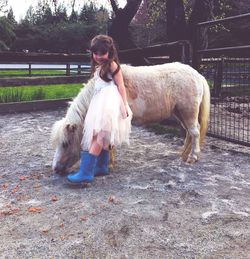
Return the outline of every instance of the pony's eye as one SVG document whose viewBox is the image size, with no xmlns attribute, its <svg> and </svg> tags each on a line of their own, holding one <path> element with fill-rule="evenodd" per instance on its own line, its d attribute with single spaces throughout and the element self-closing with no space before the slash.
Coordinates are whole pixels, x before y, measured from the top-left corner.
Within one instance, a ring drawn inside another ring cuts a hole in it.
<svg viewBox="0 0 250 259">
<path fill-rule="evenodd" d="M 62 144 L 63 148 L 67 148 L 69 144 L 67 142 L 63 142 Z"/>
</svg>

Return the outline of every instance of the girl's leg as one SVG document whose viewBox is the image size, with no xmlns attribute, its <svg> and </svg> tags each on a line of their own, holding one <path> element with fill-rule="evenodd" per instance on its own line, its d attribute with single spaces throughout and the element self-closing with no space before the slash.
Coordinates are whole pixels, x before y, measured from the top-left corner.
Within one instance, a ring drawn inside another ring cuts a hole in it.
<svg viewBox="0 0 250 259">
<path fill-rule="evenodd" d="M 67 177 L 70 182 L 76 183 L 85 182 L 89 182 L 93 181 L 95 173 L 96 173 L 96 166 L 98 162 L 99 156 L 102 150 L 102 146 L 100 146 L 97 142 L 97 140 L 95 136 L 92 141 L 91 148 L 90 146 L 89 152 L 81 152 L 81 161 L 80 170 L 77 172 L 72 174 Z"/>
<path fill-rule="evenodd" d="M 98 137 L 94 136 L 92 142 L 91 147 L 90 145 L 89 153 L 95 155 L 95 156 L 99 156 L 99 154 L 100 154 L 102 150 L 102 146 L 97 143 L 97 138 Z"/>
</svg>

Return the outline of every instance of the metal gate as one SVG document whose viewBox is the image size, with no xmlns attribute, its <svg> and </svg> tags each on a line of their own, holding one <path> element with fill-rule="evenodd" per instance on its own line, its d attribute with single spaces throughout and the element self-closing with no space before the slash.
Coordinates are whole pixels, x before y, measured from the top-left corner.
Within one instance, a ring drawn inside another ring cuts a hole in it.
<svg viewBox="0 0 250 259">
<path fill-rule="evenodd" d="M 203 57 L 200 68 L 200 72 L 206 77 L 210 86 L 211 94 L 211 103 L 210 122 L 208 132 L 209 135 L 248 146 L 250 146 L 250 45 L 243 46 L 238 46 L 212 49 L 200 50 L 196 51 L 198 55 L 203 55 Z M 198 27 L 207 26 L 229 22 L 235 22 L 244 19 L 250 24 L 250 13 L 228 18 L 198 24 Z"/>
</svg>

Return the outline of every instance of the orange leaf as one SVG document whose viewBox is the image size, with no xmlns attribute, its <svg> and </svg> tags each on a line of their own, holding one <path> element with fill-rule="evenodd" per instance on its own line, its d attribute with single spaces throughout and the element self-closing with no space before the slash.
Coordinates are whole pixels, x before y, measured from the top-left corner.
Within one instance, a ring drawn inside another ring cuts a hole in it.
<svg viewBox="0 0 250 259">
<path fill-rule="evenodd" d="M 15 193 L 18 191 L 19 186 L 18 185 L 10 192 Z"/>
<path fill-rule="evenodd" d="M 0 211 L 0 215 L 7 216 L 12 215 L 19 212 L 19 208 L 12 208 L 2 211 Z"/>
<path fill-rule="evenodd" d="M 30 212 L 35 213 L 39 213 L 44 209 L 36 207 L 31 207 L 27 210 Z"/>
<path fill-rule="evenodd" d="M 28 177 L 26 176 L 20 176 L 19 179 L 20 180 L 22 181 L 28 179 Z"/>
<path fill-rule="evenodd" d="M 65 240 L 65 236 L 60 236 L 60 238 L 62 241 Z"/>
</svg>

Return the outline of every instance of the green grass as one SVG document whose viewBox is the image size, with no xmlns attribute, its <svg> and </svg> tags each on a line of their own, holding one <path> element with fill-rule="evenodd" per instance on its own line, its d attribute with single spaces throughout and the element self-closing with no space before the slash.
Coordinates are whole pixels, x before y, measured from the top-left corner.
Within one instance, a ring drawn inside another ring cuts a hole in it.
<svg viewBox="0 0 250 259">
<path fill-rule="evenodd" d="M 17 102 L 37 100 L 55 99 L 66 98 L 71 98 L 76 96 L 82 87 L 81 83 L 77 84 L 67 84 L 45 85 L 34 86 L 12 87 L 0 87 L 0 103 L 13 102 Z"/>
<path fill-rule="evenodd" d="M 0 70 L 0 78 L 9 77 L 22 77 L 29 76 L 29 71 L 27 70 Z M 50 76 L 57 75 L 65 75 L 66 73 L 65 71 L 59 70 L 32 70 L 32 74 L 30 75 L 35 76 L 46 75 Z"/>
</svg>

